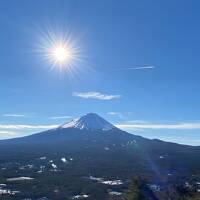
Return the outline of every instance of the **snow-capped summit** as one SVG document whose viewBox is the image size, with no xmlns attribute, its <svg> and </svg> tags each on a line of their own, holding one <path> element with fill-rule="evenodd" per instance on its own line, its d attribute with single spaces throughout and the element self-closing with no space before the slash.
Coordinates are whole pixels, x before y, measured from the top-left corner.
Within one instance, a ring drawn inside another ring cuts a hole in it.
<svg viewBox="0 0 200 200">
<path fill-rule="evenodd" d="M 110 130 L 116 128 L 115 126 L 114 126 L 110 123 L 101 117 L 94 113 L 89 113 L 79 118 L 73 120 L 61 126 L 60 128 L 75 128 L 79 129 L 96 130 Z"/>
</svg>

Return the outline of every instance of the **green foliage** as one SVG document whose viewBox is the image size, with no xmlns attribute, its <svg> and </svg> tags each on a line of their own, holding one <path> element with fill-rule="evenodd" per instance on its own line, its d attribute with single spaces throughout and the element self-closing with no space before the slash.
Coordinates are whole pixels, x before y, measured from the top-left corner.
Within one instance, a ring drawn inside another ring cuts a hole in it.
<svg viewBox="0 0 200 200">
<path fill-rule="evenodd" d="M 200 200 L 200 194 L 196 193 L 194 194 L 193 194 L 190 196 L 184 198 L 184 200 Z"/>
<path fill-rule="evenodd" d="M 148 199 L 144 196 L 143 192 L 144 194 L 144 189 L 145 185 L 143 181 L 140 181 L 142 180 L 138 178 L 134 178 L 131 183 L 129 188 L 124 196 L 124 200 L 146 200 Z"/>
</svg>

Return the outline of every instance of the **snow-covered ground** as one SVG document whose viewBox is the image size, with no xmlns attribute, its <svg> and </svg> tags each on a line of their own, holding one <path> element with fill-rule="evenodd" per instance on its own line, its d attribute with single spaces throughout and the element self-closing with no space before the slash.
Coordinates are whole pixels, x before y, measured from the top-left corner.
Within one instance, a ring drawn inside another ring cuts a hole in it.
<svg viewBox="0 0 200 200">
<path fill-rule="evenodd" d="M 23 181 L 28 180 L 32 180 L 35 178 L 27 177 L 15 177 L 11 178 L 7 178 L 6 180 L 10 182 L 17 181 Z"/>
<path fill-rule="evenodd" d="M 114 185 L 112 186 L 117 185 L 122 185 L 123 183 L 123 181 L 121 180 L 104 180 L 103 178 L 99 178 L 91 176 L 88 177 L 90 178 L 88 179 L 93 180 L 106 185 Z"/>
<path fill-rule="evenodd" d="M 74 199 L 81 199 L 88 198 L 90 196 L 86 194 L 82 194 L 84 195 L 76 195 L 71 198 Z"/>
<path fill-rule="evenodd" d="M 110 130 L 116 128 L 115 126 L 114 126 L 110 123 L 96 114 L 94 113 L 89 113 L 79 118 L 73 120 L 59 127 L 60 128 L 74 128 L 79 129 L 96 130 Z"/>
</svg>

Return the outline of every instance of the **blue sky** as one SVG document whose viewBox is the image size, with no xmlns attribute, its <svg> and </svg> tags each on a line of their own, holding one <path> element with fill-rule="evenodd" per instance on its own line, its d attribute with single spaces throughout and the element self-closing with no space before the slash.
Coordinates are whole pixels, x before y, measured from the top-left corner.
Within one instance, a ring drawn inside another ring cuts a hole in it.
<svg viewBox="0 0 200 200">
<path fill-rule="evenodd" d="M 0 78 L 1 82 L 0 87 L 1 96 L 0 101 L 0 138 L 16 137 L 36 132 L 50 128 L 76 117 L 89 112 L 94 112 L 99 114 L 120 127 L 130 132 L 152 138 L 158 138 L 169 141 L 195 145 L 200 145 L 200 109 L 199 105 L 200 99 L 200 83 L 199 79 L 200 71 L 200 62 L 199 58 L 200 46 L 200 24 L 199 1 L 184 1 L 174 0 L 164 1 L 123 1 L 88 1 L 31 0 L 12 1 L 7 0 L 0 3 L 0 24 L 1 28 L 0 45 Z M 43 59 L 39 52 L 39 48 L 44 44 L 41 40 L 49 30 L 57 35 L 62 34 L 70 35 L 72 40 L 80 49 L 80 61 L 73 63 L 72 73 L 65 70 L 61 71 L 55 67 L 52 69 L 51 63 Z"/>
</svg>

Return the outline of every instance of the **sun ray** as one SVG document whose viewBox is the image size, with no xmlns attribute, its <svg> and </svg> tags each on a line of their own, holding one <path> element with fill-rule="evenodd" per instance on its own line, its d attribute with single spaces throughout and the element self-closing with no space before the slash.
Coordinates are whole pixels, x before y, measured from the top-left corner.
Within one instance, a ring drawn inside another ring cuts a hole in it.
<svg viewBox="0 0 200 200">
<path fill-rule="evenodd" d="M 76 69 L 78 63 L 80 63 L 81 59 L 81 48 L 77 44 L 70 34 L 66 31 L 66 35 L 63 31 L 51 31 L 53 30 L 49 28 L 45 31 L 41 31 L 40 37 L 40 41 L 37 48 L 37 51 L 41 56 L 49 65 L 51 70 L 58 70 L 61 72 L 66 71 L 69 73 L 73 73 Z"/>
</svg>

